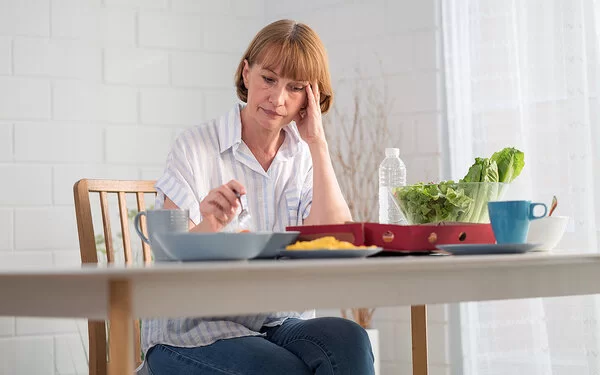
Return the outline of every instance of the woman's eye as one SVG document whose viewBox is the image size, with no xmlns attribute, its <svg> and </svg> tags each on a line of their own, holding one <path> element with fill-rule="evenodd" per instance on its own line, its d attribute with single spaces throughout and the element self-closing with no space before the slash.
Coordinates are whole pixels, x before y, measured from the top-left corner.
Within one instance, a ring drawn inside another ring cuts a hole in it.
<svg viewBox="0 0 600 375">
<path fill-rule="evenodd" d="M 270 84 L 275 82 L 275 80 L 271 78 L 266 76 L 262 76 L 262 77 L 265 82 Z"/>
<path fill-rule="evenodd" d="M 298 91 L 303 91 L 304 89 L 304 87 L 300 86 L 295 86 L 297 87 L 293 87 L 293 91 L 300 92 Z"/>
</svg>

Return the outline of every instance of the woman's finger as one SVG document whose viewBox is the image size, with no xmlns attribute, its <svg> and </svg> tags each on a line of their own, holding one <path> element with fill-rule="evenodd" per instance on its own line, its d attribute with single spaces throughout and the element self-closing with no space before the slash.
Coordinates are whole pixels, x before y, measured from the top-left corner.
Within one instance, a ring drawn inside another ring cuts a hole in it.
<svg viewBox="0 0 600 375">
<path fill-rule="evenodd" d="M 208 201 L 208 208 L 209 206 L 208 212 L 216 219 L 222 224 L 225 225 L 229 223 L 234 216 L 234 212 L 229 212 L 215 200 Z"/>
<path fill-rule="evenodd" d="M 217 192 L 221 194 L 225 200 L 227 200 L 228 204 L 229 204 L 226 208 L 231 206 L 234 210 L 237 209 L 238 203 L 238 199 L 236 193 L 229 186 L 225 185 L 223 185 L 217 189 Z"/>
<path fill-rule="evenodd" d="M 307 102 L 307 106 L 306 108 L 307 112 L 316 105 L 314 93 L 313 89 L 311 84 L 310 84 L 306 86 Z"/>
<path fill-rule="evenodd" d="M 238 194 L 242 195 L 246 194 L 246 190 L 244 186 L 241 183 L 234 179 L 232 179 L 226 184 L 225 185 L 230 189 L 235 192 L 240 193 Z"/>
<path fill-rule="evenodd" d="M 212 218 L 218 222 L 222 225 L 226 225 L 227 223 L 224 216 L 222 209 L 217 203 L 213 201 L 207 196 L 200 204 L 200 211 L 204 219 Z"/>
<path fill-rule="evenodd" d="M 234 213 L 237 206 L 237 199 L 235 195 L 230 191 L 224 188 L 220 188 L 214 192 L 211 202 L 213 202 L 219 205 L 225 214 L 230 214 Z M 227 193 L 230 196 L 226 196 Z"/>
<path fill-rule="evenodd" d="M 313 86 L 312 84 L 312 89 L 316 105 L 320 108 L 320 93 L 318 85 L 318 82 L 315 82 Z"/>
</svg>

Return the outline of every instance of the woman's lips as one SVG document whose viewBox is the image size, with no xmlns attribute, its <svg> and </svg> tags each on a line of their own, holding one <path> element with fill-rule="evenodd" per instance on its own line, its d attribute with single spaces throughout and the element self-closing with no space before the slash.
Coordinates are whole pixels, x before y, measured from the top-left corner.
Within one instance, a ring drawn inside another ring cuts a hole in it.
<svg viewBox="0 0 600 375">
<path fill-rule="evenodd" d="M 261 107 L 261 108 L 268 116 L 273 117 L 282 117 L 284 116 L 277 113 L 278 112 L 268 110 Z"/>
</svg>

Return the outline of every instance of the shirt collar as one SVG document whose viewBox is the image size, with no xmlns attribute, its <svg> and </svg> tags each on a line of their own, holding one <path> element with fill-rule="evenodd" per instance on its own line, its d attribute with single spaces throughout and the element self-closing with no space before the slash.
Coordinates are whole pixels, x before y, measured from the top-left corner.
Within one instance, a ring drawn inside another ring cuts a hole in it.
<svg viewBox="0 0 600 375">
<path fill-rule="evenodd" d="M 236 103 L 232 109 L 220 119 L 217 130 L 219 140 L 220 154 L 236 145 L 241 144 L 241 129 L 242 131 L 240 111 L 243 107 L 241 103 Z"/>
<path fill-rule="evenodd" d="M 236 105 L 225 115 L 219 120 L 218 132 L 220 152 L 221 153 L 235 146 L 237 148 L 242 141 L 241 109 L 245 108 L 245 104 L 241 103 L 236 103 Z M 300 149 L 301 138 L 295 123 L 291 122 L 282 129 L 286 132 L 286 137 L 284 142 L 280 149 L 283 157 L 290 157 L 296 154 Z"/>
</svg>

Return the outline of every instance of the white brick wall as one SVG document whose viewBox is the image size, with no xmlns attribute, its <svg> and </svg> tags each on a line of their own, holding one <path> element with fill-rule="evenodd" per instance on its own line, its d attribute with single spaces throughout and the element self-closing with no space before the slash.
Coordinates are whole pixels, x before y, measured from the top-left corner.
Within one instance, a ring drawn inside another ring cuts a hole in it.
<svg viewBox="0 0 600 375">
<path fill-rule="evenodd" d="M 54 82 L 52 92 L 53 108 L 53 119 L 61 121 L 92 121 L 118 123 L 136 123 L 138 119 L 137 102 L 137 92 L 135 88 L 92 83 L 85 81 L 77 81 L 65 80 Z"/>
<path fill-rule="evenodd" d="M 109 83 L 118 83 L 134 85 L 169 85 L 169 54 L 165 51 L 134 48 L 110 48 L 105 50 L 104 57 L 104 78 Z"/>
<path fill-rule="evenodd" d="M 37 119 L 50 119 L 50 83 L 46 80 L 11 77 L 0 77 L 0 119 L 16 119 L 20 120 Z"/>
<path fill-rule="evenodd" d="M 103 151 L 102 144 L 97 141 L 103 138 L 103 129 L 89 124 L 70 124 L 50 122 L 43 123 L 21 123 L 15 130 L 14 142 L 15 154 L 15 162 L 71 162 L 75 160 L 82 162 L 95 162 L 99 163 L 103 161 Z"/>
<path fill-rule="evenodd" d="M 13 244 L 13 235 L 14 231 L 13 224 L 13 209 L 0 209 L 0 251 L 12 250 L 14 245 Z"/>
<path fill-rule="evenodd" d="M 349 100 L 341 80 L 352 78 L 358 63 L 377 86 L 388 85 L 390 99 L 394 101 L 390 123 L 394 124 L 394 140 L 407 164 L 409 182 L 439 178 L 439 128 L 443 119 L 442 102 L 438 97 L 440 81 L 439 0 L 367 1 L 207 0 L 0 0 L 0 176 L 9 183 L 0 183 L 0 264 L 5 267 L 78 264 L 79 258 L 72 192 L 73 183 L 80 178 L 155 179 L 161 174 L 168 149 L 175 135 L 186 127 L 222 114 L 236 100 L 232 79 L 239 58 L 256 31 L 273 19 L 287 17 L 307 22 L 319 32 L 328 49 L 338 103 L 342 108 Z M 84 321 L 0 317 L 0 374 L 86 374 L 85 356 L 86 330 Z M 382 374 L 389 375 L 410 369 L 410 340 L 407 309 L 378 309 L 374 324 L 381 330 Z M 432 357 L 432 374 L 448 374 L 446 318 L 442 307 L 430 313 L 432 346 L 437 353 Z"/>
<path fill-rule="evenodd" d="M 171 77 L 173 85 L 187 87 L 220 88 L 230 88 L 234 86 L 233 81 L 233 77 L 238 65 L 240 58 L 239 54 L 207 53 L 198 52 L 196 53 L 181 52 L 177 53 L 173 53 Z"/>
<path fill-rule="evenodd" d="M 13 125 L 5 123 L 0 123 L 0 162 L 11 161 L 13 158 Z"/>
<path fill-rule="evenodd" d="M 188 126 L 197 123 L 197 118 L 204 118 L 203 104 L 204 100 L 204 94 L 202 89 L 178 89 L 168 88 L 166 89 L 142 89 L 140 97 L 140 110 L 141 122 L 145 124 L 169 124 L 184 125 Z"/>
<path fill-rule="evenodd" d="M 136 42 L 136 11 L 132 9 L 105 7 L 101 6 L 101 0 L 82 1 L 78 0 L 52 0 L 51 22 L 52 28 L 52 37 L 82 40 L 94 45 L 109 46 L 133 46 Z"/>
<path fill-rule="evenodd" d="M 87 79 L 95 81 L 100 81 L 102 72 L 101 61 L 101 49 L 97 47 L 91 47 L 80 41 L 31 38 L 19 38 L 14 41 L 13 52 L 15 70 L 14 74 L 18 76 L 38 76 L 58 78 L 66 78 Z"/>
<path fill-rule="evenodd" d="M 10 75 L 12 71 L 12 44 L 11 46 L 12 40 L 7 37 L 0 37 L 0 75 Z"/>
<path fill-rule="evenodd" d="M 0 35 L 19 36 L 49 36 L 50 30 L 50 19 L 48 16 L 50 9 L 50 2 L 47 0 L 24 0 L 20 1 L 3 1 L 0 5 Z"/>
<path fill-rule="evenodd" d="M 151 47 L 177 49 L 201 50 L 204 44 L 203 25 L 203 17 L 195 14 L 190 15 L 181 13 L 170 13 L 144 12 L 139 15 L 139 37 L 140 45 Z"/>
</svg>

